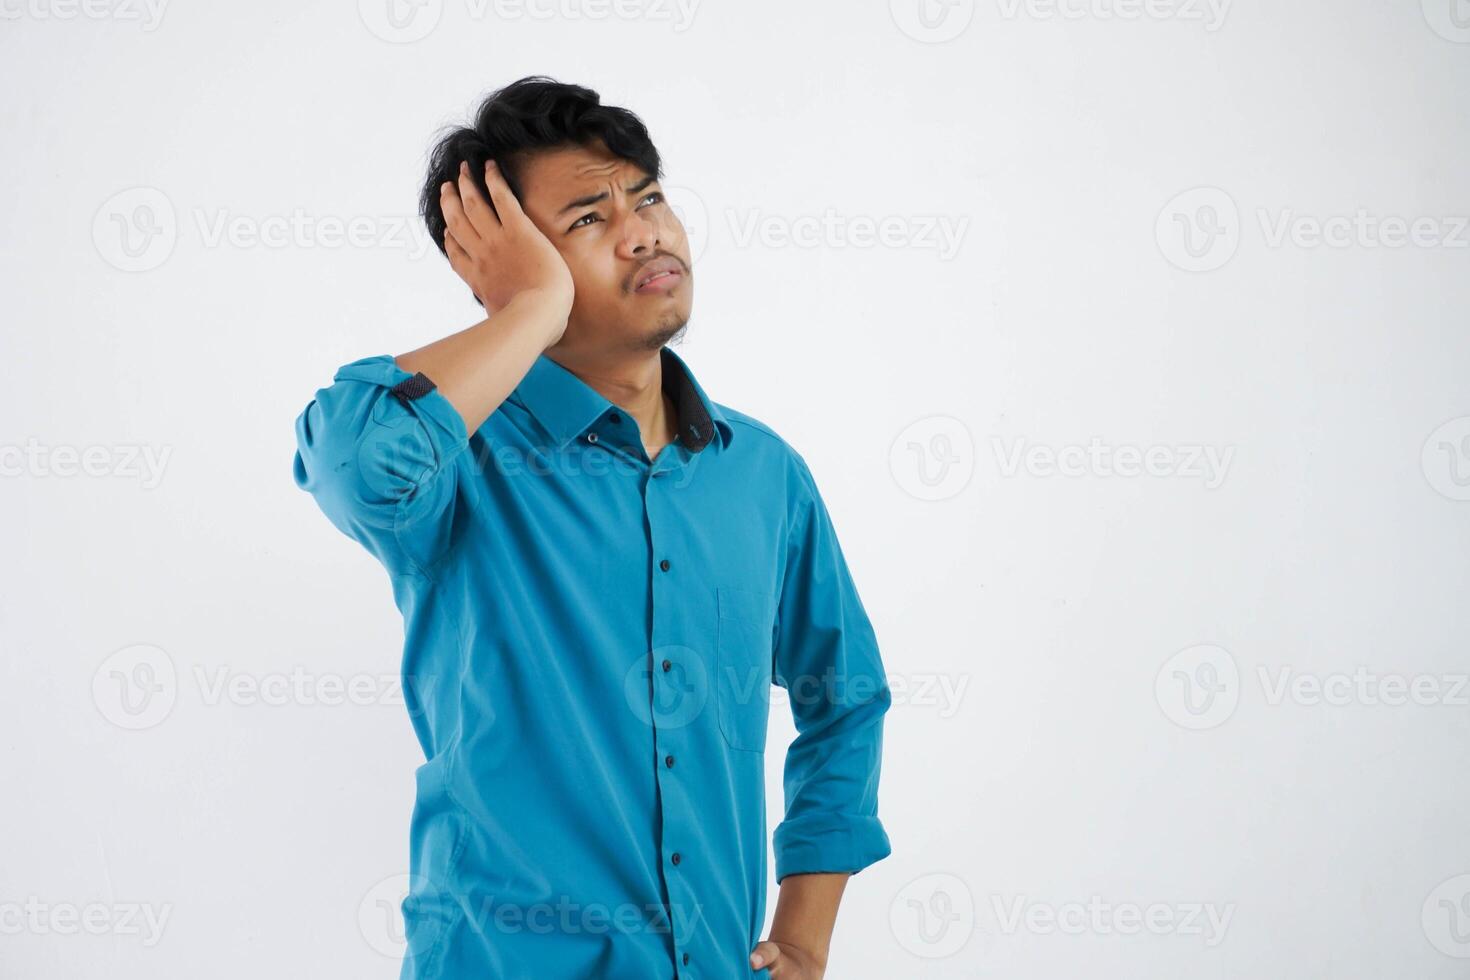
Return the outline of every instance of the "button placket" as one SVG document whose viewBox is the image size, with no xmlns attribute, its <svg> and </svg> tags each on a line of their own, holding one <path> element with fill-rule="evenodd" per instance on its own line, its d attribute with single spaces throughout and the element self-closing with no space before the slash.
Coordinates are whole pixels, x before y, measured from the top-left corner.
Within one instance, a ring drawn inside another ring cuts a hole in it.
<svg viewBox="0 0 1470 980">
<path fill-rule="evenodd" d="M 658 785 L 663 840 L 660 845 L 665 856 L 664 899 L 671 924 L 677 928 L 680 919 L 674 908 L 688 903 L 689 890 L 685 877 L 689 868 L 687 854 L 677 846 L 688 807 L 680 782 L 675 778 L 675 766 L 683 727 L 661 728 L 656 711 L 651 717 L 655 751 L 655 779 Z M 651 636 L 653 649 L 657 650 L 666 643 L 663 609 L 675 608 L 662 600 L 678 584 L 671 580 L 673 562 L 665 556 L 659 560 L 650 583 L 653 610 Z M 655 482 L 650 478 L 661 474 L 654 471 L 644 485 L 645 515 L 649 530 L 649 544 L 654 556 L 660 551 L 657 487 L 668 485 Z M 659 687 L 676 683 L 683 675 L 683 670 L 675 671 L 676 657 L 662 656 L 655 662 L 652 673 L 653 695 L 659 697 Z M 691 958 L 687 945 L 692 938 L 675 932 L 674 938 L 675 962 L 687 965 Z M 676 968 L 679 978 L 693 975 Z"/>
<path fill-rule="evenodd" d="M 637 427 L 629 415 L 616 411 L 610 411 L 605 415 L 594 421 L 588 431 L 581 436 L 581 441 L 589 446 L 596 446 L 611 453 L 616 461 L 613 465 L 633 467 L 647 467 L 646 456 L 640 450 Z"/>
</svg>

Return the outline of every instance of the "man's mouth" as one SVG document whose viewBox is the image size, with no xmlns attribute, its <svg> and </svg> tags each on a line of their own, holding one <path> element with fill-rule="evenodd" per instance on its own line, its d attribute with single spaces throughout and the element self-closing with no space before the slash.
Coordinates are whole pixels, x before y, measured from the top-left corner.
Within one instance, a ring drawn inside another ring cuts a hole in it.
<svg viewBox="0 0 1470 980">
<path fill-rule="evenodd" d="M 657 273 L 640 283 L 638 289 L 641 290 L 663 281 L 672 277 L 677 279 L 681 274 L 676 271 L 668 271 L 666 272 Z"/>
<path fill-rule="evenodd" d="M 674 286 L 683 276 L 682 268 L 676 259 L 666 257 L 651 261 L 641 273 L 635 287 L 635 292 L 651 292 L 665 290 Z"/>
</svg>

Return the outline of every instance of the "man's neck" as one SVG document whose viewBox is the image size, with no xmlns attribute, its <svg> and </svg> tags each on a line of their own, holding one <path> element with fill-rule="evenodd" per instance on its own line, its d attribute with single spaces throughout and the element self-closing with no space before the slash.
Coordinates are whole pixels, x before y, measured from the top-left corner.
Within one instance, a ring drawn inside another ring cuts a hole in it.
<svg viewBox="0 0 1470 980">
<path fill-rule="evenodd" d="M 564 367 L 612 403 L 618 406 L 636 422 L 646 451 L 650 459 L 655 459 L 660 451 L 675 438 L 678 422 L 676 408 L 663 390 L 663 365 L 661 348 L 650 352 L 641 352 L 616 360 L 604 359 L 596 363 L 586 363 L 579 360 L 554 358 Z"/>
</svg>

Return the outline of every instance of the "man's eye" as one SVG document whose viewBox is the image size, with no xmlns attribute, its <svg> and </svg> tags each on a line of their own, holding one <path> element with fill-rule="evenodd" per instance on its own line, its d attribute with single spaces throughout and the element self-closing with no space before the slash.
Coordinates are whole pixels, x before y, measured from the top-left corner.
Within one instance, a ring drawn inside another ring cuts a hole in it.
<svg viewBox="0 0 1470 980">
<path fill-rule="evenodd" d="M 567 230 L 571 231 L 586 226 L 583 222 L 601 221 L 601 217 L 594 212 L 581 217 L 571 224 Z M 641 209 L 651 203 L 661 203 L 665 200 L 662 192 L 651 192 L 640 201 L 639 208 Z"/>
</svg>

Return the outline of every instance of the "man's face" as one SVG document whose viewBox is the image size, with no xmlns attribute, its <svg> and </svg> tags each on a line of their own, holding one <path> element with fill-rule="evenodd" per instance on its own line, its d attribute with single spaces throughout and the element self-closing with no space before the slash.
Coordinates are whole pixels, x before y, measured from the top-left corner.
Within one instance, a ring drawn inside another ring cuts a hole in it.
<svg viewBox="0 0 1470 980">
<path fill-rule="evenodd" d="M 575 297 L 563 344 L 622 350 L 657 350 L 681 331 L 690 317 L 693 284 L 688 242 L 684 227 L 662 194 L 660 184 L 635 165 L 611 154 L 600 142 L 587 147 L 567 147 L 535 152 L 523 161 L 518 171 L 523 210 L 559 251 L 574 277 Z M 670 267 L 674 273 L 640 287 L 655 261 Z"/>
</svg>

